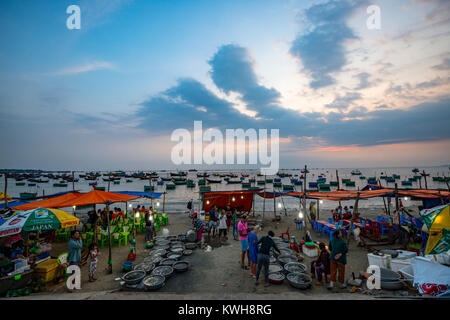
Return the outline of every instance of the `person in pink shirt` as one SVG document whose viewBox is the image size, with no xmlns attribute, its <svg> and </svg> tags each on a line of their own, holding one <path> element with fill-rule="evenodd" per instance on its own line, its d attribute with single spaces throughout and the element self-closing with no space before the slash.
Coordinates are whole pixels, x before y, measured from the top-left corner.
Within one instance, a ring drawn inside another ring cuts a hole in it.
<svg viewBox="0 0 450 320">
<path fill-rule="evenodd" d="M 242 251 L 241 256 L 241 265 L 242 269 L 248 270 L 250 268 L 247 266 L 245 266 L 245 255 L 247 255 L 248 266 L 249 265 L 250 265 L 249 253 L 248 236 L 249 232 L 248 231 L 248 215 L 244 214 L 241 219 L 238 225 L 238 229 L 239 237 L 241 244 Z"/>
</svg>

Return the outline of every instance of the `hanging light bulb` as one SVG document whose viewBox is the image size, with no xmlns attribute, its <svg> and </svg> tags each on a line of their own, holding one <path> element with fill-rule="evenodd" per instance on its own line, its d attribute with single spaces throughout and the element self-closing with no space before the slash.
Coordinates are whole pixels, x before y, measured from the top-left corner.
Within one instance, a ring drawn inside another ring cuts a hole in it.
<svg viewBox="0 0 450 320">
<path fill-rule="evenodd" d="M 281 208 L 282 207 L 281 204 L 282 203 L 278 203 L 278 208 Z"/>
<path fill-rule="evenodd" d="M 129 204 L 129 208 L 132 208 L 132 204 Z"/>
<path fill-rule="evenodd" d="M 137 218 L 139 218 L 140 214 L 139 216 L 139 212 L 137 212 L 135 216 Z"/>
<path fill-rule="evenodd" d="M 409 200 L 408 197 L 404 197 L 404 200 L 407 201 Z"/>
<path fill-rule="evenodd" d="M 300 209 L 299 214 L 299 219 L 303 219 L 303 213 Z"/>
<path fill-rule="evenodd" d="M 322 204 L 323 204 L 323 200 L 320 200 L 319 203 Z"/>
<path fill-rule="evenodd" d="M 241 199 L 245 199 L 244 198 L 241 194 Z"/>
<path fill-rule="evenodd" d="M 206 203 L 207 203 L 208 206 L 210 203 L 210 201 L 208 199 Z"/>
<path fill-rule="evenodd" d="M 156 206 L 159 207 L 160 205 L 159 201 L 157 201 Z"/>
<path fill-rule="evenodd" d="M 235 198 L 233 196 L 232 201 L 235 201 Z"/>
<path fill-rule="evenodd" d="M 76 208 L 76 206 L 73 206 L 74 211 Z"/>
</svg>

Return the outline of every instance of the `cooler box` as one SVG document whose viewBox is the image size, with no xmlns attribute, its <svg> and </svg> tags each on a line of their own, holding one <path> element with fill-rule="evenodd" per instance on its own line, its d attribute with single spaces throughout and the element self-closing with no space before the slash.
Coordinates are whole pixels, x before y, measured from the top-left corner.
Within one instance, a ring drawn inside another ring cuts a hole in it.
<svg viewBox="0 0 450 320">
<path fill-rule="evenodd" d="M 367 253 L 369 265 L 375 265 L 381 267 L 389 269 L 391 269 L 391 255 L 385 255 L 381 256 L 370 253 L 368 255 Z"/>
<path fill-rule="evenodd" d="M 57 262 L 57 259 L 49 259 L 37 265 L 34 273 L 35 277 L 41 277 L 43 278 L 45 282 L 49 282 L 53 280 L 54 280 L 55 277 L 59 268 L 59 266 Z"/>
<path fill-rule="evenodd" d="M 391 259 L 391 264 L 390 262 L 391 268 L 391 270 L 396 272 L 410 265 L 411 265 L 411 259 Z"/>
<path fill-rule="evenodd" d="M 307 242 L 302 246 L 302 250 L 305 255 L 309 257 L 314 257 L 318 256 L 318 250 L 317 246 L 313 243 L 309 242 Z"/>
</svg>

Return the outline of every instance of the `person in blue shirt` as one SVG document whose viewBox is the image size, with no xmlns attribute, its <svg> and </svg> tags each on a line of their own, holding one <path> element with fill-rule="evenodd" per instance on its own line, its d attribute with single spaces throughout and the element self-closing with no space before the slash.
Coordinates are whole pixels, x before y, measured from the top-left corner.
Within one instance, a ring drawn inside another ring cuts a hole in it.
<svg viewBox="0 0 450 320">
<path fill-rule="evenodd" d="M 258 244 L 257 246 L 258 240 L 258 232 L 262 229 L 258 225 L 254 227 L 254 228 L 249 234 L 248 240 L 249 246 L 250 269 L 253 278 L 256 279 L 257 264 L 258 254 Z"/>
<path fill-rule="evenodd" d="M 79 232 L 75 230 L 74 229 L 71 233 L 71 239 L 69 240 L 68 247 L 68 263 L 71 265 L 76 265 L 80 266 L 81 264 L 81 258 L 82 240 L 81 240 Z"/>
</svg>

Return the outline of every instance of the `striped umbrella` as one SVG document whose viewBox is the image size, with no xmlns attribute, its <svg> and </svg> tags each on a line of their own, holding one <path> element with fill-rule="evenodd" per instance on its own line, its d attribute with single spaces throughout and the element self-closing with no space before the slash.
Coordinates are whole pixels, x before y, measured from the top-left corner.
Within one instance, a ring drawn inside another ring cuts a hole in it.
<svg viewBox="0 0 450 320">
<path fill-rule="evenodd" d="M 0 222 L 0 237 L 13 235 L 19 233 L 23 230 L 28 232 L 37 231 L 53 230 L 78 225 L 79 219 L 64 211 L 57 209 L 36 208 L 32 210 L 21 212 L 17 212 L 9 218 L 3 219 Z"/>
</svg>

